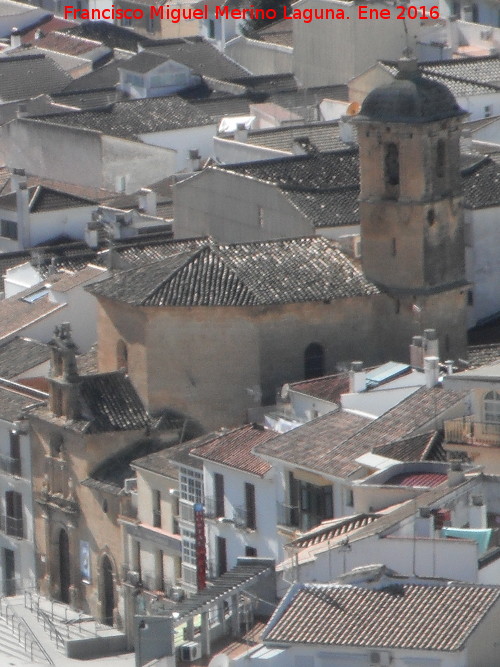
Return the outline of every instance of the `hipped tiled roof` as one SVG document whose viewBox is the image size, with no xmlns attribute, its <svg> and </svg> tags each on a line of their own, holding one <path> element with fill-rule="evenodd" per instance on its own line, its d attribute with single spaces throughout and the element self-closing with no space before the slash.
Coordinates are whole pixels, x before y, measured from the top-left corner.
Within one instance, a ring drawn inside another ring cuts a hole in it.
<svg viewBox="0 0 500 667">
<path fill-rule="evenodd" d="M 359 585 L 301 584 L 296 586 L 292 599 L 286 602 L 278 611 L 263 634 L 263 641 L 284 644 L 314 644 L 331 647 L 346 646 L 387 649 L 392 648 L 413 650 L 456 651 L 461 650 L 473 632 L 498 602 L 500 595 L 500 587 L 455 583 L 429 585 L 412 583 L 395 583 L 376 589 Z"/>
<path fill-rule="evenodd" d="M 207 244 L 194 252 L 180 253 L 150 265 L 124 272 L 89 288 L 93 294 L 126 302 L 138 306 L 247 306 L 326 301 L 343 298 L 375 295 L 379 290 L 368 281 L 354 263 L 343 254 L 335 243 L 322 237 L 314 237 L 230 245 Z"/>
<path fill-rule="evenodd" d="M 203 444 L 197 446 L 197 440 L 193 441 L 192 455 L 244 471 L 255 475 L 262 476 L 271 469 L 269 464 L 261 458 L 252 453 L 254 447 L 277 436 L 277 433 L 271 430 L 267 430 L 254 424 L 250 424 L 229 431 L 223 430 L 213 433 L 211 439 L 203 438 Z"/>
</svg>

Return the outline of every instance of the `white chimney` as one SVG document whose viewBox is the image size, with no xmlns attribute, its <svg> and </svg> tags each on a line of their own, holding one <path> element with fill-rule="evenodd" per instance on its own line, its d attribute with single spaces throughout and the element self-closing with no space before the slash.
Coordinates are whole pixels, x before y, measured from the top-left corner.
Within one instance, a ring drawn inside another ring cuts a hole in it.
<svg viewBox="0 0 500 667">
<path fill-rule="evenodd" d="M 461 463 L 458 459 L 454 461 L 451 461 L 450 466 L 448 470 L 448 486 L 451 487 L 457 486 L 465 481 L 465 477 Z"/>
<path fill-rule="evenodd" d="M 447 360 L 444 362 L 446 366 L 446 370 L 448 375 L 452 375 L 454 370 L 453 367 L 454 361 L 452 360 Z"/>
<path fill-rule="evenodd" d="M 366 390 L 366 373 L 363 369 L 363 361 L 353 361 L 351 364 L 351 368 L 349 372 L 349 393 L 358 393 Z"/>
<path fill-rule="evenodd" d="M 415 537 L 426 538 L 433 537 L 434 525 L 434 518 L 429 507 L 422 507 L 417 515 L 414 520 L 415 522 Z"/>
<path fill-rule="evenodd" d="M 423 340 L 421 336 L 413 336 L 412 341 L 410 345 L 410 365 L 415 369 L 419 370 L 423 370 L 423 365 L 424 354 L 423 345 Z"/>
<path fill-rule="evenodd" d="M 434 356 L 426 356 L 424 359 L 424 370 L 426 386 L 429 389 L 437 385 L 439 380 L 439 359 Z"/>
<path fill-rule="evenodd" d="M 340 137 L 343 142 L 349 144 L 355 143 L 356 139 L 355 138 L 354 127 L 352 121 L 352 116 L 348 116 L 344 115 L 339 119 L 338 124 Z"/>
<path fill-rule="evenodd" d="M 190 149 L 189 152 L 189 156 L 188 160 L 189 166 L 189 170 L 193 172 L 200 171 L 201 167 L 201 157 L 197 149 Z"/>
<path fill-rule="evenodd" d="M 26 182 L 20 182 L 16 191 L 17 226 L 19 249 L 26 249 L 31 247 L 29 202 L 30 194 Z"/>
<path fill-rule="evenodd" d="M 450 16 L 446 21 L 446 30 L 448 46 L 451 50 L 453 54 L 459 46 L 459 42 L 458 27 L 456 21 L 461 17 Z"/>
<path fill-rule="evenodd" d="M 12 30 L 10 38 L 10 44 L 11 48 L 16 48 L 20 47 L 22 43 L 21 40 L 21 34 L 17 27 L 13 27 Z"/>
<path fill-rule="evenodd" d="M 435 329 L 424 329 L 424 343 L 423 347 L 424 347 L 425 356 L 434 356 L 439 358 L 439 344 L 437 334 Z"/>
<path fill-rule="evenodd" d="M 469 509 L 469 525 L 471 529 L 483 529 L 487 528 L 487 508 L 482 497 L 478 495 L 472 495 L 472 503 Z"/>
<path fill-rule="evenodd" d="M 27 104 L 25 103 L 19 103 L 17 106 L 16 114 L 17 118 L 23 118 L 27 116 L 28 115 L 28 111 Z"/>
<path fill-rule="evenodd" d="M 156 216 L 157 210 L 157 199 L 156 192 L 150 189 L 146 188 L 142 188 L 138 194 L 138 199 L 139 209 L 145 213 L 149 215 Z"/>
<path fill-rule="evenodd" d="M 248 130 L 245 124 L 246 123 L 237 123 L 236 132 L 235 130 L 234 136 L 234 140 L 242 143 L 246 143 L 248 136 Z"/>
<path fill-rule="evenodd" d="M 11 190 L 16 191 L 21 183 L 27 184 L 27 179 L 26 174 L 24 169 L 14 168 L 11 173 L 11 183 L 12 185 Z"/>
</svg>

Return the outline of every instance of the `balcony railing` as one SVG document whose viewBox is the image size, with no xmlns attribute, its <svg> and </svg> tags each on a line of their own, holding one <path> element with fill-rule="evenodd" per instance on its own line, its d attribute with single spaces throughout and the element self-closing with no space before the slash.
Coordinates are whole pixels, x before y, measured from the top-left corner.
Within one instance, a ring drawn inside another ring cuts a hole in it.
<svg viewBox="0 0 500 667">
<path fill-rule="evenodd" d="M 4 455 L 0 455 L 0 470 L 16 476 L 21 476 L 22 471 L 20 458 L 12 458 Z"/>
<path fill-rule="evenodd" d="M 14 517 L 5 515 L 0 515 L 0 530 L 7 535 L 19 538 L 24 538 L 24 527 L 23 518 Z"/>
<path fill-rule="evenodd" d="M 464 417 L 458 419 L 448 420 L 444 422 L 445 432 L 445 439 L 447 443 L 470 445 L 481 445 L 500 446 L 500 423 L 475 421 L 472 417 Z"/>
</svg>

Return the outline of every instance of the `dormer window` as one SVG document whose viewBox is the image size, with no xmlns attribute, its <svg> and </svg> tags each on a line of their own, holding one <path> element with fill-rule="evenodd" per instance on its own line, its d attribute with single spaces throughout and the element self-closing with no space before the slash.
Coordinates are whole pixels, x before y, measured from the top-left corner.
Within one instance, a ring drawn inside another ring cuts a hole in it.
<svg viewBox="0 0 500 667">
<path fill-rule="evenodd" d="M 484 421 L 487 423 L 500 423 L 500 394 L 496 391 L 492 390 L 485 394 L 484 399 Z"/>
</svg>

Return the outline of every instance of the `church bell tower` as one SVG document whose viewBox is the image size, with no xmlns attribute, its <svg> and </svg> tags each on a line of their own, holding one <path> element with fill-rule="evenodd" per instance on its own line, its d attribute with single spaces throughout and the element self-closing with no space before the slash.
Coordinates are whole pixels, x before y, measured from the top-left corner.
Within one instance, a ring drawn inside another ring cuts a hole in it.
<svg viewBox="0 0 500 667">
<path fill-rule="evenodd" d="M 451 92 L 443 85 L 425 78 L 419 72 L 416 60 L 407 58 L 400 61 L 400 70 L 393 83 L 375 89 L 365 99 L 357 117 L 361 181 L 360 204 L 362 254 L 363 269 L 368 278 L 384 289 L 424 294 L 444 290 L 465 283 L 465 258 L 459 147 L 461 120 L 465 112 L 459 108 Z"/>
<path fill-rule="evenodd" d="M 466 353 L 466 314 L 467 285 L 465 269 L 464 224 L 462 206 L 460 162 L 460 135 L 462 118 L 465 114 L 447 87 L 422 76 L 414 59 L 404 57 L 399 63 L 399 72 L 391 84 L 378 87 L 367 95 L 357 116 L 353 120 L 357 124 L 360 161 L 360 203 L 362 264 L 365 275 L 387 296 L 387 310 L 378 317 L 380 325 L 392 342 L 394 353 L 405 359 L 409 338 L 427 328 L 437 329 L 440 340 L 441 353 L 447 358 L 456 358 Z"/>
</svg>

